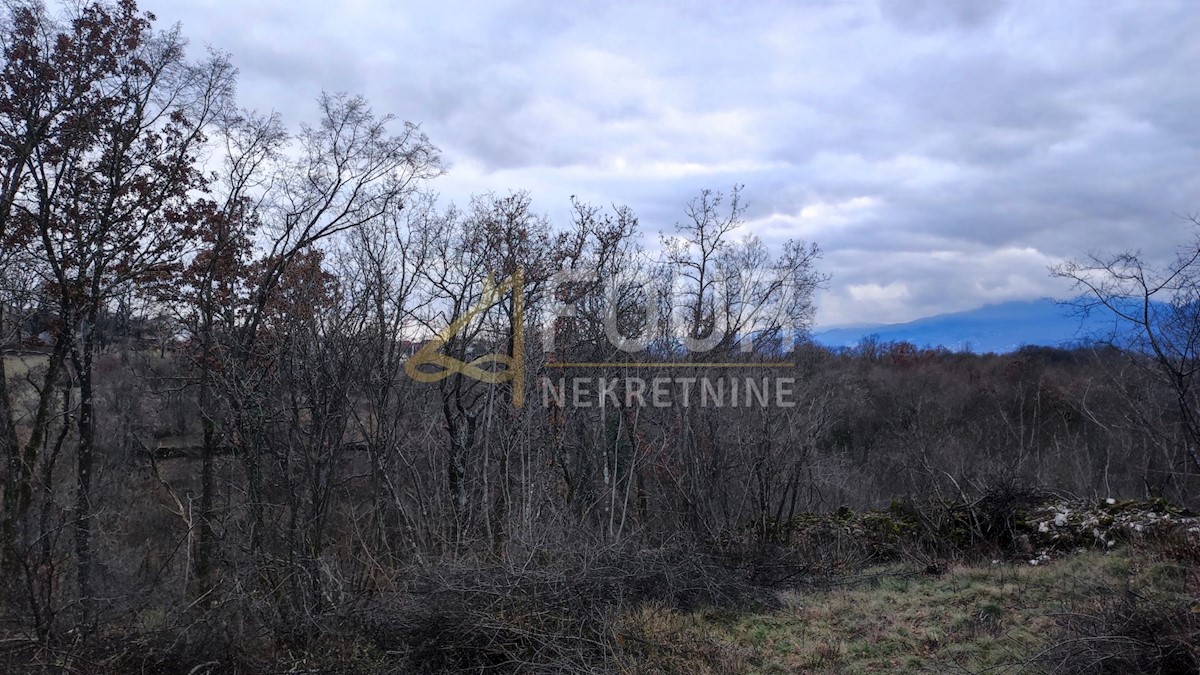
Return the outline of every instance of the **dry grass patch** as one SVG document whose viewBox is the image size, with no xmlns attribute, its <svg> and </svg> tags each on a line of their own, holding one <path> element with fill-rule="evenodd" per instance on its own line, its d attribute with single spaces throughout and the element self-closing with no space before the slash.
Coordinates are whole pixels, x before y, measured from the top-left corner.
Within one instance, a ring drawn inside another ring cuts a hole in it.
<svg viewBox="0 0 1200 675">
<path fill-rule="evenodd" d="M 663 609 L 639 608 L 636 615 L 646 635 L 659 635 L 662 645 L 671 645 L 673 656 L 654 663 L 663 672 L 851 673 L 956 672 L 1016 673 L 1048 668 L 1039 657 L 1060 637 L 1062 616 L 1090 608 L 1113 589 L 1129 585 L 1162 588 L 1166 562 L 1128 548 L 1106 553 L 1092 551 L 1038 566 L 1009 563 L 950 567 L 944 575 L 930 576 L 905 565 L 875 569 L 842 587 L 826 590 L 783 593 L 781 610 L 733 618 L 714 612 L 675 613 Z M 704 649 L 686 649 L 691 645 L 704 645 Z"/>
</svg>

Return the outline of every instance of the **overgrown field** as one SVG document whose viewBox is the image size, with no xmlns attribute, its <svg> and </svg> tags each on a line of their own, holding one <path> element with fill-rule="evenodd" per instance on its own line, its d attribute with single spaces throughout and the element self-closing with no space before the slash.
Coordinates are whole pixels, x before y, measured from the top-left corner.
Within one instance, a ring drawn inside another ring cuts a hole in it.
<svg viewBox="0 0 1200 675">
<path fill-rule="evenodd" d="M 24 378 L 27 373 L 32 369 L 44 367 L 49 358 L 43 354 L 31 353 L 25 354 L 11 354 L 3 356 L 6 372 L 10 378 L 17 379 Z"/>
<path fill-rule="evenodd" d="M 78 651 L 68 641 L 48 651 L 17 629 L 0 635 L 0 662 L 5 672 L 172 673 L 378 673 L 441 672 L 748 673 L 1196 673 L 1200 667 L 1200 518 L 1163 502 L 1031 500 L 1038 493 L 1008 490 L 947 508 L 898 504 L 885 511 L 805 514 L 786 524 L 775 524 L 768 540 L 753 532 L 702 545 L 682 540 L 649 549 L 600 543 L 571 549 L 531 548 L 522 558 L 431 560 L 378 577 L 348 580 L 327 592 L 323 604 L 289 610 L 279 599 L 290 580 L 280 577 L 281 593 L 212 594 L 186 605 L 146 607 L 105 626 L 106 638 Z M 303 610 L 304 622 L 284 614 Z"/>
<path fill-rule="evenodd" d="M 9 354 L 0 356 L 3 360 L 6 374 L 11 382 L 16 383 L 24 382 L 31 372 L 36 376 L 43 370 L 48 362 L 47 355 L 30 352 L 22 354 Z M 19 405 L 29 404 L 36 401 L 34 392 L 22 387 L 18 387 L 18 391 L 25 394 L 16 401 Z"/>
</svg>

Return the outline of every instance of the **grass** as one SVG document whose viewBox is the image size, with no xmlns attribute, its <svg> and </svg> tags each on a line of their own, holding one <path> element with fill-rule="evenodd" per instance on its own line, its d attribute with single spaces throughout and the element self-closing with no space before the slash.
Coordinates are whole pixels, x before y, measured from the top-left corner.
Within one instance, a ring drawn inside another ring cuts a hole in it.
<svg viewBox="0 0 1200 675">
<path fill-rule="evenodd" d="M 7 355 L 0 358 L 3 358 L 6 372 L 10 380 L 23 380 L 32 369 L 43 367 L 47 365 L 49 357 L 43 354 L 32 354 L 12 355 Z"/>
<path fill-rule="evenodd" d="M 1096 601 L 1122 588 L 1136 587 L 1141 593 L 1187 593 L 1180 565 L 1128 548 L 1108 552 L 1090 551 L 1035 566 L 1022 562 L 949 567 L 943 575 L 929 576 L 905 565 L 874 569 L 851 585 L 831 590 L 783 593 L 781 610 L 737 617 L 701 612 L 684 615 L 642 607 L 638 621 L 645 633 L 678 643 L 682 635 L 689 642 L 719 647 L 725 663 L 698 668 L 676 663 L 658 663 L 662 670 L 706 670 L 710 672 L 809 673 L 1012 673 L 1033 670 L 1035 657 L 1053 643 L 1059 627 L 1058 617 L 1070 612 L 1089 611 Z"/>
<path fill-rule="evenodd" d="M 36 389 L 28 384 L 27 378 L 32 374 L 33 381 L 40 384 L 49 360 L 47 355 L 30 353 L 18 355 L 3 355 L 5 371 L 17 413 L 17 424 L 21 427 L 26 414 L 36 406 L 38 398 Z"/>
</svg>

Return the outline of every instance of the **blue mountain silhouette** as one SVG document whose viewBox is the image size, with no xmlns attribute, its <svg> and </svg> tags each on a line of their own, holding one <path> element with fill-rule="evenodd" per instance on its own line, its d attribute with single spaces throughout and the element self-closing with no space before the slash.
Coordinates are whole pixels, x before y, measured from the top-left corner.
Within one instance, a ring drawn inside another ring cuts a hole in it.
<svg viewBox="0 0 1200 675">
<path fill-rule="evenodd" d="M 968 350 L 979 353 L 1001 353 L 1013 351 L 1025 345 L 1033 345 L 1062 347 L 1112 335 L 1114 328 L 1122 328 L 1111 315 L 1101 310 L 1095 310 L 1082 317 L 1074 307 L 1046 299 L 1030 301 L 1015 301 L 989 305 L 972 310 L 937 315 L 899 324 L 859 325 L 816 330 L 812 335 L 814 342 L 830 347 L 848 347 L 856 345 L 865 337 L 874 335 L 884 342 L 907 341 L 923 347 L 945 347 L 955 351 Z"/>
</svg>

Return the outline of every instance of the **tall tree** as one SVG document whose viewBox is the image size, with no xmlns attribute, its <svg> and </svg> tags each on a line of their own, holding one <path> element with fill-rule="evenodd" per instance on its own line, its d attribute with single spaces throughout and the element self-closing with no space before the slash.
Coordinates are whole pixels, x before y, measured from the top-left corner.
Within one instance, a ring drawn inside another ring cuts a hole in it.
<svg viewBox="0 0 1200 675">
<path fill-rule="evenodd" d="M 208 589 L 215 555 L 215 466 L 222 435 L 218 422 L 223 418 L 217 381 L 229 353 L 230 341 L 246 308 L 253 270 L 254 238 L 259 234 L 262 204 L 269 195 L 273 167 L 289 138 L 278 117 L 248 113 L 224 116 L 214 139 L 222 149 L 223 163 L 212 186 L 216 199 L 204 204 L 205 213 L 199 229 L 197 250 L 182 271 L 179 285 L 167 288 L 167 297 L 179 307 L 181 322 L 192 339 L 183 354 L 188 358 L 193 380 L 197 388 L 197 401 L 202 433 L 200 494 L 192 555 L 193 571 L 200 593 Z"/>
<path fill-rule="evenodd" d="M 52 16 L 40 2 L 14 2 L 5 4 L 0 35 L 3 63 L 0 73 L 0 246 L 10 253 L 37 241 L 39 216 L 47 213 L 34 188 L 36 173 L 43 162 L 62 164 L 70 161 L 79 146 L 93 133 L 98 119 L 110 108 L 106 86 L 117 74 L 118 53 L 145 29 L 145 20 L 129 2 L 118 5 L 87 5 L 59 16 Z M 65 359 L 67 342 L 60 339 L 46 370 L 30 435 L 22 446 L 17 434 L 13 403 L 4 362 L 0 358 L 0 445 L 6 461 L 5 512 L 3 518 L 3 557 L 11 564 L 14 526 L 29 506 L 31 472 L 44 431 L 54 382 Z M 6 306 L 0 303 L 0 325 L 4 325 Z"/>
<path fill-rule="evenodd" d="M 274 407 L 275 388 L 282 383 L 293 386 L 315 371 L 281 374 L 277 357 L 289 353 L 285 339 L 292 324 L 281 319 L 278 310 L 285 297 L 304 285 L 305 274 L 334 242 L 364 228 L 379 228 L 409 209 L 423 183 L 441 173 L 439 151 L 414 124 L 393 125 L 394 117 L 374 114 L 364 99 L 343 94 L 323 94 L 318 101 L 320 119 L 316 125 L 304 125 L 293 138 L 282 133 L 277 121 L 247 118 L 248 125 L 235 134 L 227 162 L 224 204 L 218 214 L 240 233 L 235 236 L 256 242 L 253 252 L 222 264 L 198 271 L 196 305 L 189 310 L 203 325 L 219 306 L 225 313 L 218 330 L 203 329 L 199 337 L 210 345 L 201 349 L 210 361 L 200 372 L 220 396 L 206 396 L 206 428 L 204 478 L 201 500 L 203 514 L 195 572 L 206 575 L 214 558 L 212 460 L 218 435 L 236 450 L 246 477 L 248 550 L 267 572 L 267 512 L 278 505 L 268 503 L 268 478 L 280 478 L 293 459 L 293 448 L 279 446 L 265 415 Z M 230 302 L 206 295 L 223 284 L 236 289 Z M 222 401 L 223 430 L 215 429 L 216 399 Z M 313 346 L 318 342 L 319 326 L 303 324 Z M 214 255 L 222 246 L 215 240 L 203 246 L 204 256 Z M 242 245 L 230 238 L 227 254 L 242 250 Z M 331 456 L 327 453 L 312 466 L 321 471 Z M 328 366 L 324 353 L 312 368 Z"/>
<path fill-rule="evenodd" d="M 197 167 L 206 128 L 228 101 L 235 73 L 221 55 L 197 63 L 186 59 L 183 40 L 177 31 L 160 32 L 153 29 L 153 15 L 139 13 L 129 1 L 116 5 L 100 3 L 84 6 L 71 25 L 95 26 L 80 40 L 100 40 L 105 49 L 98 54 L 88 53 L 82 67 L 105 66 L 82 98 L 88 103 L 67 130 L 32 149 L 27 180 L 13 204 L 13 221 L 37 243 L 36 253 L 46 270 L 62 331 L 56 343 L 64 348 L 79 389 L 76 459 L 75 543 L 78 590 L 85 617 L 93 612 L 91 535 L 94 528 L 91 489 L 95 447 L 94 360 L 98 350 L 97 321 L 111 299 L 133 287 L 143 288 L 166 279 L 195 233 L 194 192 L 206 184 Z M 70 44 L 72 37 L 63 34 L 54 44 Z"/>
</svg>

